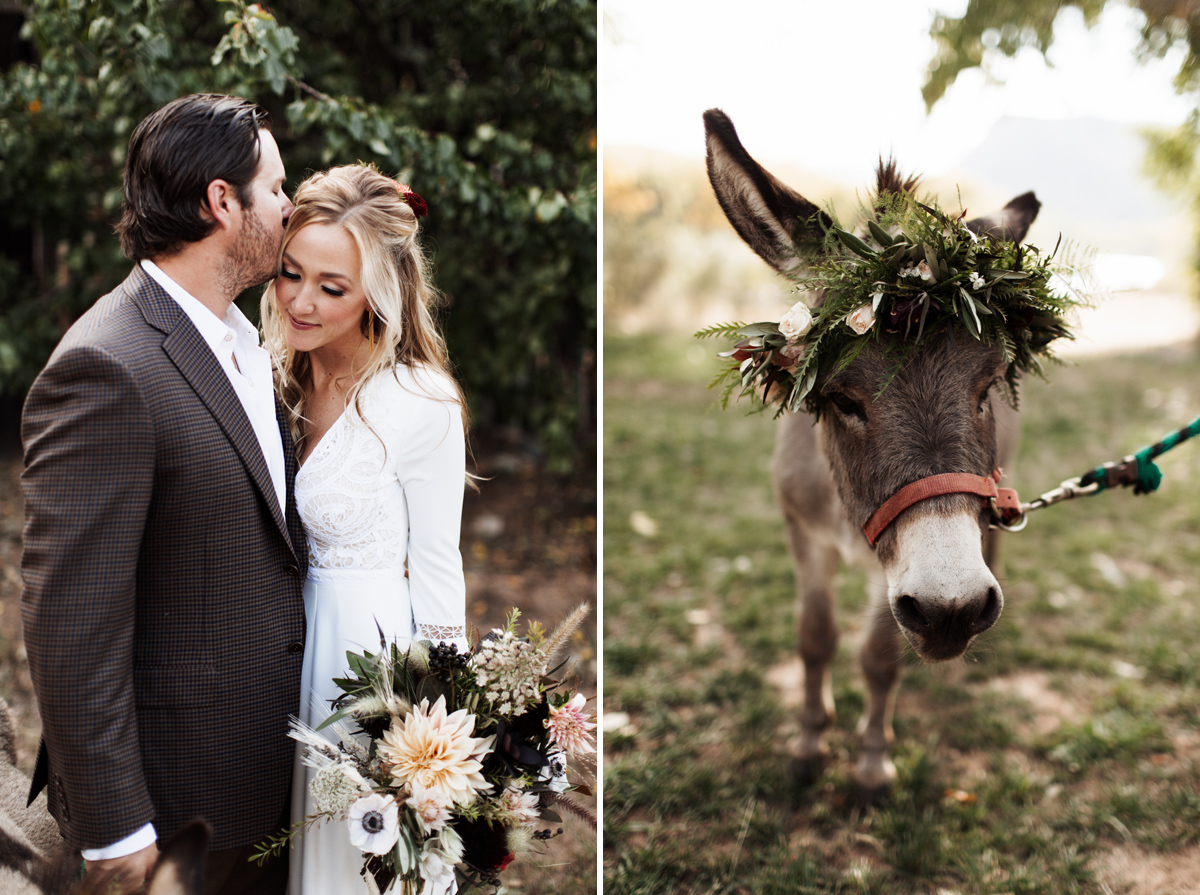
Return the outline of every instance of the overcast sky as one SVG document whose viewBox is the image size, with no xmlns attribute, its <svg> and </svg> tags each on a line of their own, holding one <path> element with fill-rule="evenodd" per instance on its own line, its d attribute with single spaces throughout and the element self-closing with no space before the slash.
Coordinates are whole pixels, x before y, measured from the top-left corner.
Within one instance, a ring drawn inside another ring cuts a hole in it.
<svg viewBox="0 0 1200 895">
<path fill-rule="evenodd" d="M 1006 76 L 1004 85 L 990 84 L 978 69 L 961 76 L 928 118 L 919 93 L 934 46 L 928 34 L 934 8 L 960 14 L 964 0 L 929 3 L 918 0 L 692 0 L 605 0 L 602 41 L 601 134 L 605 145 L 639 145 L 687 156 L 703 155 L 702 111 L 716 105 L 732 117 L 744 144 L 760 161 L 787 160 L 853 183 L 866 182 L 879 155 L 892 152 L 903 167 L 936 176 L 947 171 L 983 140 L 993 123 L 1003 116 L 1053 118 L 1096 117 L 1136 124 L 1174 124 L 1184 120 L 1189 106 L 1173 92 L 1171 81 L 1180 57 L 1138 66 L 1134 59 L 1140 13 L 1112 3 L 1095 29 L 1085 29 L 1079 13 L 1071 8 L 1059 15 L 1050 68 L 1032 51 L 996 68 Z"/>
</svg>

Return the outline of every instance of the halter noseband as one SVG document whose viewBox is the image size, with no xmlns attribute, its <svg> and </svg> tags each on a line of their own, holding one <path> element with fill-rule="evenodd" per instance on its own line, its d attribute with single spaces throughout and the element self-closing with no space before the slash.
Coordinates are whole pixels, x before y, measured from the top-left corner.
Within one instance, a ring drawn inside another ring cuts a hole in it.
<svg viewBox="0 0 1200 895">
<path fill-rule="evenodd" d="M 990 477 L 961 473 L 947 473 L 927 477 L 907 485 L 882 504 L 864 526 L 863 531 L 870 546 L 874 547 L 882 534 L 900 513 L 917 503 L 936 496 L 959 493 L 973 494 L 983 498 L 983 507 L 990 507 L 998 520 L 1004 523 L 1015 521 L 1021 516 L 1021 506 L 1016 490 L 997 487 L 1002 475 L 1001 469 L 994 469 Z"/>
</svg>

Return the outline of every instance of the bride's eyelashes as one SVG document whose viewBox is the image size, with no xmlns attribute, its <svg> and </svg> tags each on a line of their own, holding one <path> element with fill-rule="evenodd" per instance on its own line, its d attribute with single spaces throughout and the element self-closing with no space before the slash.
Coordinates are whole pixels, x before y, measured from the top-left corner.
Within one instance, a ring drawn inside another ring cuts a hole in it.
<svg viewBox="0 0 1200 895">
<path fill-rule="evenodd" d="M 291 271 L 286 268 L 281 268 L 279 274 L 282 277 L 290 280 L 297 281 L 301 279 L 301 275 L 297 272 Z M 322 290 L 331 296 L 336 297 L 341 297 L 345 295 L 345 292 L 330 286 L 321 286 Z"/>
</svg>

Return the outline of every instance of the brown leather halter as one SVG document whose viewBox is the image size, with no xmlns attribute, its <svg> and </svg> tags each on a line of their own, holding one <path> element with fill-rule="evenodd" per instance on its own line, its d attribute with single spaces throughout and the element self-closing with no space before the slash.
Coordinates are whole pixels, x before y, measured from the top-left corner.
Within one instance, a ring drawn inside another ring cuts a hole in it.
<svg viewBox="0 0 1200 895">
<path fill-rule="evenodd" d="M 923 478 L 904 487 L 879 507 L 863 528 L 868 543 L 874 548 L 879 537 L 901 512 L 917 503 L 935 496 L 959 493 L 973 494 L 983 498 L 982 507 L 990 507 L 999 520 L 1007 522 L 1020 517 L 1021 509 L 1019 498 L 1015 489 L 997 488 L 1002 476 L 1001 470 L 995 469 L 990 477 L 961 473 L 946 473 Z"/>
</svg>

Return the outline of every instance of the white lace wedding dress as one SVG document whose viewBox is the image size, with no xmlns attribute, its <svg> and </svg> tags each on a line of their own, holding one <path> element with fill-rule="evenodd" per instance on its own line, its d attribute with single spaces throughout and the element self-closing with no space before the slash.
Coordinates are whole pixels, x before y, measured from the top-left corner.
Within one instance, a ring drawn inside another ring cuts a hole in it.
<svg viewBox="0 0 1200 895">
<path fill-rule="evenodd" d="M 296 500 L 307 534 L 311 563 L 304 591 L 308 633 L 303 663 L 301 720 L 315 727 L 331 713 L 330 701 L 340 693 L 331 680 L 347 673 L 346 650 L 379 652 L 379 627 L 403 646 L 412 638 L 465 645 L 465 590 L 459 543 L 465 467 L 464 437 L 460 411 L 447 377 L 424 369 L 401 366 L 372 378 L 360 392 L 361 417 L 351 405 L 331 427 L 302 466 L 296 480 Z M 364 855 L 350 843 L 345 821 L 314 826 L 293 841 L 290 854 L 289 895 L 352 895 L 368 891 L 360 875 Z M 315 811 L 307 786 L 314 772 L 300 763 L 298 751 L 293 780 L 291 822 L 296 823 Z"/>
</svg>

